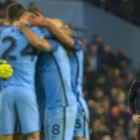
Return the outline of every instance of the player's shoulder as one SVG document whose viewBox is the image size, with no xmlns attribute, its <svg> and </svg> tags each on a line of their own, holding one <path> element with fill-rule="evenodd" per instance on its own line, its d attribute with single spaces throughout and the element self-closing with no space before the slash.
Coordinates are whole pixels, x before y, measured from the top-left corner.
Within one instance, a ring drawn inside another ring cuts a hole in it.
<svg viewBox="0 0 140 140">
<path fill-rule="evenodd" d="M 16 28 L 18 27 L 10 26 L 1 25 L 0 30 L 0 35 L 6 35 L 4 34 L 9 35 L 9 33 L 11 33 L 16 30 L 20 30 Z"/>
<path fill-rule="evenodd" d="M 26 24 L 26 25 L 30 30 L 35 31 L 39 31 L 41 30 L 37 27 L 33 26 L 29 24 Z"/>
<path fill-rule="evenodd" d="M 0 25 L 0 29 L 1 31 L 7 29 L 9 29 L 13 26 L 8 26 L 1 24 Z"/>
<path fill-rule="evenodd" d="M 131 89 L 134 88 L 132 89 L 140 88 L 140 77 L 139 77 L 133 81 L 131 85 Z"/>
<path fill-rule="evenodd" d="M 135 79 L 132 84 L 135 84 L 140 83 L 140 77 L 139 77 Z"/>
<path fill-rule="evenodd" d="M 3 25 L 2 30 L 3 31 L 11 31 L 12 32 L 20 30 L 19 28 L 11 25 L 9 26 Z"/>
<path fill-rule="evenodd" d="M 1 33 L 4 29 L 5 28 L 7 27 L 3 24 L 0 24 L 0 35 Z"/>
<path fill-rule="evenodd" d="M 46 39 L 53 38 L 53 36 L 48 29 L 44 27 L 41 27 L 39 28 L 44 35 Z"/>
<path fill-rule="evenodd" d="M 49 30 L 47 28 L 43 27 L 39 27 L 39 28 L 42 32 L 46 32 L 49 33 Z"/>
<path fill-rule="evenodd" d="M 42 39 L 44 39 L 44 36 L 39 27 L 36 27 L 29 24 L 26 24 L 27 27 L 31 30 L 38 36 Z"/>
<path fill-rule="evenodd" d="M 2 27 L 2 29 L 8 26 L 5 25 L 3 24 L 0 24 L 0 30 Z"/>
</svg>

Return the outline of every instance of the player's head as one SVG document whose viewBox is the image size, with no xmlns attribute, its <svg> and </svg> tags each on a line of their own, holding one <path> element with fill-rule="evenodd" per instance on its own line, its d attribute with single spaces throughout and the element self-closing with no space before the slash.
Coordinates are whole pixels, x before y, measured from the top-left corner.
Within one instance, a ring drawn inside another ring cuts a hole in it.
<svg viewBox="0 0 140 140">
<path fill-rule="evenodd" d="M 39 8 L 35 6 L 30 6 L 26 11 L 27 13 L 31 13 L 37 15 L 39 14 L 37 13 L 41 13 L 43 16 L 43 13 L 40 8 Z"/>
<path fill-rule="evenodd" d="M 64 32 L 70 36 L 74 35 L 73 34 L 73 30 L 69 28 L 70 27 L 65 24 L 64 23 L 61 19 L 50 19 L 50 20 L 53 24 L 59 28 L 61 28 Z"/>
<path fill-rule="evenodd" d="M 101 140 L 111 140 L 111 139 L 110 135 L 106 135 L 102 136 Z"/>
<path fill-rule="evenodd" d="M 42 9 L 37 8 L 39 7 L 34 6 L 30 6 L 26 11 L 27 17 L 29 23 L 35 26 L 39 26 L 40 18 L 40 16 L 43 20 L 44 18 L 43 14 L 41 10 Z"/>
<path fill-rule="evenodd" d="M 9 22 L 12 23 L 15 21 L 20 19 L 23 15 L 25 11 L 24 7 L 20 4 L 16 3 L 13 3 L 9 5 L 8 6 L 6 9 L 6 16 Z"/>
</svg>

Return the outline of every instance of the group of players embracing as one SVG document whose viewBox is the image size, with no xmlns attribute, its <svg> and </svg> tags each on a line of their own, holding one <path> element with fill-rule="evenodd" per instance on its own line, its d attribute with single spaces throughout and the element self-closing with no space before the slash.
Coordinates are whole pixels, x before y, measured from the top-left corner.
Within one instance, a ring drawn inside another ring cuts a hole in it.
<svg viewBox="0 0 140 140">
<path fill-rule="evenodd" d="M 1 85 L 0 94 L 0 140 L 22 140 L 25 135 L 27 140 L 88 140 L 89 138 L 88 126 L 89 120 L 89 114 L 87 106 L 82 94 L 83 63 L 83 54 L 82 45 L 79 39 L 73 36 L 73 31 L 59 19 L 53 19 L 45 18 L 42 12 L 38 7 L 32 6 L 25 10 L 21 4 L 13 3 L 6 8 L 6 17 L 3 24 L 0 27 L 0 60 L 0 87 Z"/>
</svg>

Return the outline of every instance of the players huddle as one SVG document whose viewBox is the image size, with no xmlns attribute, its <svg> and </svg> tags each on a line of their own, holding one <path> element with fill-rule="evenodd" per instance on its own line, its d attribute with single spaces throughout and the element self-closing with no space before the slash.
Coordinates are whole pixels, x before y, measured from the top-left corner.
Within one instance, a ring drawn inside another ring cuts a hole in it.
<svg viewBox="0 0 140 140">
<path fill-rule="evenodd" d="M 24 134 L 27 140 L 88 140 L 89 138 L 88 126 L 89 120 L 89 115 L 87 105 L 83 97 L 82 92 L 83 64 L 83 54 L 82 45 L 78 38 L 73 37 L 73 31 L 66 26 L 60 19 L 49 19 L 44 17 L 42 12 L 39 8 L 34 6 L 30 7 L 26 10 L 19 3 L 13 3 L 8 6 L 6 10 L 6 21 L 1 25 L 0 30 L 0 82 L 1 89 L 0 90 L 0 140 L 22 140 Z"/>
</svg>

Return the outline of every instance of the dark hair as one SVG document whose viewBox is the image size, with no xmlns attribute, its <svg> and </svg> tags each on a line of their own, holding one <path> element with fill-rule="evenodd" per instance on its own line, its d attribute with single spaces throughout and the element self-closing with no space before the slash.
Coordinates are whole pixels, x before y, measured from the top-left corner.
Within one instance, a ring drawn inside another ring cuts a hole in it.
<svg viewBox="0 0 140 140">
<path fill-rule="evenodd" d="M 21 16 L 22 16 L 25 11 L 25 10 L 21 4 L 15 3 L 13 3 L 9 5 L 8 6 L 6 9 L 6 15 L 9 19 L 10 24 L 11 23 L 15 21 L 15 20 L 19 20 Z"/>
<path fill-rule="evenodd" d="M 95 34 L 94 33 L 93 38 L 100 37 L 100 35 L 99 34 Z"/>
<path fill-rule="evenodd" d="M 32 13 L 38 15 L 37 13 L 39 12 L 40 13 L 43 15 L 43 14 L 40 8 L 39 8 L 35 6 L 30 6 L 26 11 L 30 13 Z"/>
</svg>

